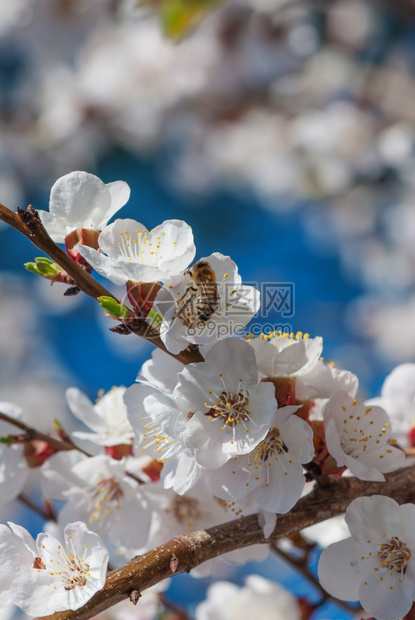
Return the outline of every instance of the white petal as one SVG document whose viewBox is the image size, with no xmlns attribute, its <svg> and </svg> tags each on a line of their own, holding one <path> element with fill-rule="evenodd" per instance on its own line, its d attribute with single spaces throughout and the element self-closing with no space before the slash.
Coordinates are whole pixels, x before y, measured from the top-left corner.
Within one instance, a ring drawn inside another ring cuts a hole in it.
<svg viewBox="0 0 415 620">
<path fill-rule="evenodd" d="M 318 570 L 318 575 L 320 583 L 325 590 L 333 596 L 342 600 L 353 601 L 359 600 L 359 588 L 368 571 L 366 568 L 362 567 L 360 559 L 362 555 L 362 544 L 350 538 L 333 544 L 326 548 L 322 553 L 319 561 Z"/>
<path fill-rule="evenodd" d="M 362 607 L 378 620 L 399 620 L 408 613 L 412 606 L 413 600 L 405 591 L 404 583 L 399 583 L 396 574 L 385 572 L 382 576 L 382 581 L 378 572 L 373 572 L 366 577 L 359 590 L 359 597 Z"/>
</svg>

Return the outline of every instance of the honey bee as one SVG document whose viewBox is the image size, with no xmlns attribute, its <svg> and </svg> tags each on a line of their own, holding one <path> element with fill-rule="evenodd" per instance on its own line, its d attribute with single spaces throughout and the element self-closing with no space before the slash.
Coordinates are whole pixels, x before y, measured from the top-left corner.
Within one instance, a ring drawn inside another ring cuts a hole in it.
<svg viewBox="0 0 415 620">
<path fill-rule="evenodd" d="M 178 303 L 182 302 L 183 306 L 178 311 L 175 316 L 180 316 L 185 324 L 192 327 L 208 322 L 211 317 L 220 307 L 220 301 L 216 279 L 216 274 L 207 261 L 199 261 L 183 274 L 188 274 L 192 277 L 186 289 L 185 293 Z"/>
</svg>

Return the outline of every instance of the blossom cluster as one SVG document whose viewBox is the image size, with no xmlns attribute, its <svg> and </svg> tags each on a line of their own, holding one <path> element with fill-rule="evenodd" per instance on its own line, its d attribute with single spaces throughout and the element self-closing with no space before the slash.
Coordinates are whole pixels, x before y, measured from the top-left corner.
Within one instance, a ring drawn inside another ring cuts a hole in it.
<svg viewBox="0 0 415 620">
<path fill-rule="evenodd" d="M 0 430 L 5 440 L 1 446 L 0 503 L 19 497 L 36 475 L 43 497 L 51 506 L 56 499 L 56 527 L 64 529 L 65 546 L 51 533 L 41 534 L 35 543 L 24 529 L 12 523 L 0 529 L 0 542 L 9 560 L 0 573 L 0 604 L 7 605 L 11 600 L 32 616 L 81 607 L 104 583 L 108 555 L 114 564 L 188 531 L 203 529 L 242 515 L 256 514 L 266 539 L 270 537 L 277 524 L 278 515 L 288 513 L 308 490 L 305 483 L 321 476 L 340 477 L 346 473 L 362 480 L 379 482 L 406 463 L 403 448 L 413 444 L 413 365 L 398 367 L 385 384 L 381 398 L 365 402 L 358 399 L 358 379 L 354 374 L 324 362 L 322 337 L 278 332 L 237 338 L 226 333 L 227 322 L 236 317 L 245 326 L 260 307 L 259 290 L 244 284 L 233 260 L 217 252 L 197 260 L 191 227 L 181 220 L 168 220 L 151 229 L 136 221 L 120 219 L 107 223 L 129 199 L 130 189 L 122 180 L 106 184 L 92 174 L 78 171 L 59 178 L 52 188 L 48 212 L 38 212 L 43 225 L 55 243 L 64 243 L 69 257 L 89 273 L 94 270 L 122 289 L 119 296 L 98 299 L 109 317 L 116 319 L 127 332 L 144 327 L 143 335 L 160 345 L 141 369 L 133 386 L 116 387 L 93 402 L 76 387 L 68 388 L 66 398 L 70 411 L 90 429 L 71 433 L 72 450 L 38 439 L 13 436 L 13 421 L 22 422 L 25 414 L 12 403 L 0 402 L 0 412 L 8 417 Z M 412 505 L 400 507 L 391 499 L 374 497 L 355 500 L 345 517 L 353 539 L 326 548 L 320 561 L 319 576 L 324 587 L 336 597 L 361 601 L 362 606 L 380 620 L 394 620 L 408 611 L 415 597 L 411 556 L 415 549 L 412 532 L 405 524 L 414 509 Z M 25 267 L 53 282 L 70 282 L 70 275 L 54 262 L 39 258 Z M 225 560 L 240 562 L 265 557 L 266 545 L 249 547 L 224 555 Z M 191 571 L 195 577 L 210 573 L 213 560 Z M 271 606 L 274 588 L 252 582 L 252 591 L 269 592 Z M 53 587 L 54 593 L 45 605 L 44 592 Z M 24 596 L 29 586 L 37 595 Z"/>
</svg>

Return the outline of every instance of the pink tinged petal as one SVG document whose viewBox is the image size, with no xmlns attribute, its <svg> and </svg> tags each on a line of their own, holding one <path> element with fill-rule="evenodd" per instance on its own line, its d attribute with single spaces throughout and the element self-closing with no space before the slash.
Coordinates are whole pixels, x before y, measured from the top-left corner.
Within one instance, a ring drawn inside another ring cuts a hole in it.
<svg viewBox="0 0 415 620">
<path fill-rule="evenodd" d="M 359 589 L 362 582 L 373 567 L 366 562 L 363 564 L 361 558 L 364 552 L 361 543 L 350 538 L 338 542 L 331 545 L 322 552 L 319 562 L 318 569 L 318 575 L 320 583 L 325 590 L 333 596 L 342 600 L 351 601 L 355 601 L 359 600 Z"/>
<path fill-rule="evenodd" d="M 406 593 L 404 585 L 405 575 L 400 583 L 395 571 L 391 573 L 387 572 L 382 573 L 373 571 L 362 582 L 359 589 L 359 599 L 361 604 L 364 609 L 378 620 L 399 620 L 407 614 L 412 607 L 413 599 Z"/>
</svg>

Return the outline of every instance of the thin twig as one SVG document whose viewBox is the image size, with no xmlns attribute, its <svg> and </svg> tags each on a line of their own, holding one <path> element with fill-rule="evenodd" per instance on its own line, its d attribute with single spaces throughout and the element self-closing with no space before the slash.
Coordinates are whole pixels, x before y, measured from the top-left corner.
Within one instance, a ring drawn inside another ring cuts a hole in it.
<svg viewBox="0 0 415 620">
<path fill-rule="evenodd" d="M 66 451 L 75 449 L 87 456 L 91 456 L 88 452 L 74 445 L 73 443 L 60 440 L 38 431 L 19 420 L 16 419 L 0 411 L 0 419 L 13 425 L 22 430 L 27 436 L 28 440 L 40 440 L 45 442 L 57 451 Z"/>
<path fill-rule="evenodd" d="M 57 520 L 56 516 L 52 507 L 49 505 L 42 507 L 37 504 L 30 498 L 24 494 L 20 494 L 17 499 L 23 504 L 42 517 L 43 519 L 56 522 Z"/>
</svg>

